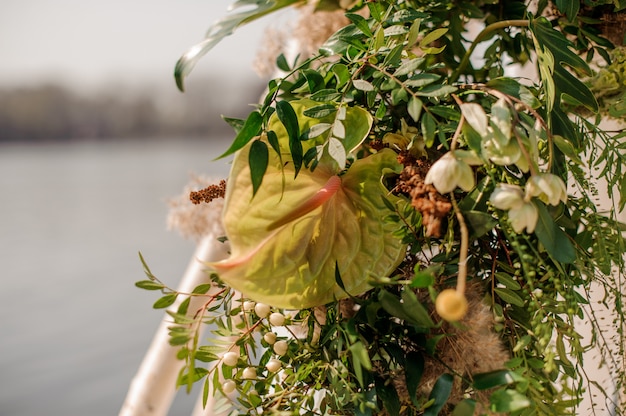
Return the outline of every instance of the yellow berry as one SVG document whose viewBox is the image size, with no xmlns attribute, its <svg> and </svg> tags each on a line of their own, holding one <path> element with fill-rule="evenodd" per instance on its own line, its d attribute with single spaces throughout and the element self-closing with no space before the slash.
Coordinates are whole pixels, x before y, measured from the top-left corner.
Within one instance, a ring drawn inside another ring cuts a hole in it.
<svg viewBox="0 0 626 416">
<path fill-rule="evenodd" d="M 436 311 L 440 317 L 447 321 L 451 322 L 458 321 L 464 317 L 468 309 L 468 303 L 463 293 L 461 293 L 454 289 L 444 289 L 437 297 L 435 305 Z"/>
</svg>

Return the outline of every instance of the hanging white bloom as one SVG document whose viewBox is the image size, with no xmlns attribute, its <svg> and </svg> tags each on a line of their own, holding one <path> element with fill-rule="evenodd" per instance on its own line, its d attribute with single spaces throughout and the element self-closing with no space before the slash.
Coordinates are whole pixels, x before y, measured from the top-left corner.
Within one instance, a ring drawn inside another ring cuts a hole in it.
<svg viewBox="0 0 626 416">
<path fill-rule="evenodd" d="M 524 202 L 524 194 L 522 188 L 516 185 L 506 184 L 498 184 L 490 197 L 491 204 L 496 208 L 503 210 L 507 210 L 521 206 Z"/>
<path fill-rule="evenodd" d="M 476 156 L 473 152 L 458 150 L 448 152 L 444 155 L 432 165 L 425 178 L 425 184 L 432 184 L 440 194 L 448 193 L 459 187 L 465 191 L 470 191 L 475 185 L 475 177 L 470 165 L 475 165 L 482 164 L 482 160 Z"/>
<path fill-rule="evenodd" d="M 513 229 L 516 233 L 521 233 L 525 228 L 528 233 L 532 233 L 535 229 L 538 221 L 538 211 L 535 205 L 531 202 L 523 202 L 520 206 L 512 208 L 508 212 L 510 222 Z"/>
<path fill-rule="evenodd" d="M 528 233 L 532 233 L 536 226 L 538 219 L 538 211 L 535 205 L 531 202 L 526 200 L 522 188 L 516 185 L 504 184 L 499 184 L 491 195 L 490 200 L 491 204 L 496 208 L 508 211 L 509 220 L 513 229 L 517 233 L 521 233 L 525 228 Z"/>
<path fill-rule="evenodd" d="M 526 185 L 526 192 L 529 197 L 537 197 L 545 203 L 548 203 L 555 206 L 562 202 L 567 202 L 567 193 L 566 186 L 562 179 L 553 174 L 547 173 L 542 173 L 531 176 Z"/>
</svg>

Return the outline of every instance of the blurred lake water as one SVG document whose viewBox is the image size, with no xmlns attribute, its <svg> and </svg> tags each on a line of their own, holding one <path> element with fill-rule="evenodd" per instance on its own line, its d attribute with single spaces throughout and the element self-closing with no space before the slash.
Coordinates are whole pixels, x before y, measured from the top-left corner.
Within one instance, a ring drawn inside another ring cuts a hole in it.
<svg viewBox="0 0 626 416">
<path fill-rule="evenodd" d="M 141 251 L 156 276 L 175 287 L 193 254 L 194 244 L 166 229 L 167 199 L 180 194 L 191 172 L 224 179 L 229 169 L 228 161 L 211 161 L 228 147 L 228 140 L 207 140 L 127 141 L 45 144 L 0 144 L 0 384 L 0 416 L 62 415 L 113 415 L 118 413 L 130 384 L 163 314 L 150 307 L 159 294 L 134 288 L 134 282 L 144 278 L 137 252 Z M 198 392 L 191 395 L 179 394 L 170 414 L 190 414 Z"/>
</svg>

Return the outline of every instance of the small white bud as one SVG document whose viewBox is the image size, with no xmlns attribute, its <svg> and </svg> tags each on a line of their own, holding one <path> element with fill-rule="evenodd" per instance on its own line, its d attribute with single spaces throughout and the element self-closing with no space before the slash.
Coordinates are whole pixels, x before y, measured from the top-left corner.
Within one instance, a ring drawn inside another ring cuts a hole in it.
<svg viewBox="0 0 626 416">
<path fill-rule="evenodd" d="M 265 334 L 264 334 L 263 338 L 266 343 L 270 345 L 273 345 L 276 341 L 277 336 L 276 335 L 274 332 L 269 332 Z"/>
<path fill-rule="evenodd" d="M 229 351 L 224 354 L 222 358 L 222 363 L 228 366 L 232 367 L 236 365 L 238 361 L 239 357 L 238 353 L 233 351 Z"/>
<path fill-rule="evenodd" d="M 269 315 L 270 311 L 270 306 L 262 303 L 258 303 L 254 306 L 254 310 L 258 317 L 262 319 L 267 317 Z"/>
<path fill-rule="evenodd" d="M 278 355 L 282 356 L 286 354 L 288 350 L 288 343 L 284 340 L 278 340 L 280 341 L 276 341 L 273 347 L 274 352 Z"/>
<path fill-rule="evenodd" d="M 245 301 L 243 304 L 242 309 L 245 311 L 250 311 L 254 310 L 256 303 L 257 302 L 251 301 Z"/>
<path fill-rule="evenodd" d="M 223 392 L 227 394 L 231 393 L 236 389 L 236 385 L 235 381 L 228 379 L 230 380 L 225 380 L 222 384 L 222 388 Z"/>
<path fill-rule="evenodd" d="M 283 314 L 279 312 L 273 312 L 269 317 L 269 321 L 271 325 L 276 326 L 283 326 L 285 322 L 285 318 Z"/>
<path fill-rule="evenodd" d="M 267 370 L 272 373 L 274 373 L 278 371 L 282 366 L 282 362 L 279 359 L 271 358 L 266 365 Z"/>
<path fill-rule="evenodd" d="M 244 379 L 249 379 L 247 380 L 256 379 L 257 377 L 257 373 L 255 368 L 253 367 L 248 367 L 243 370 L 242 377 Z"/>
</svg>

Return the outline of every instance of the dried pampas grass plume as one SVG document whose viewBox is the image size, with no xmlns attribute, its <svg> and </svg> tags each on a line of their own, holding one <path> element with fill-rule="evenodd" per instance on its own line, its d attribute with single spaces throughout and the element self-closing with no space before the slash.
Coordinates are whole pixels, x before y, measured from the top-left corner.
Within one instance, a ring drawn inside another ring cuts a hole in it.
<svg viewBox="0 0 626 416">
<path fill-rule="evenodd" d="M 261 76 L 270 76 L 276 73 L 276 58 L 282 53 L 288 57 L 288 61 L 293 60 L 297 54 L 302 61 L 316 55 L 319 49 L 332 34 L 350 23 L 344 14 L 346 10 L 340 9 L 332 11 L 315 10 L 316 4 L 308 4 L 299 8 L 300 15 L 294 24 L 288 25 L 283 29 L 269 28 L 265 33 L 260 52 L 255 59 L 254 66 L 255 71 Z"/>
<path fill-rule="evenodd" d="M 167 229 L 176 230 L 184 237 L 198 241 L 208 234 L 223 235 L 222 214 L 224 201 L 223 194 L 225 187 L 225 181 L 194 175 L 184 189 L 180 195 L 168 201 L 170 208 L 167 219 Z M 196 200 L 192 199 L 191 195 L 196 195 Z"/>
<path fill-rule="evenodd" d="M 468 311 L 465 317 L 456 325 L 444 323 L 441 332 L 447 335 L 439 341 L 437 349 L 439 355 L 435 357 L 426 357 L 425 367 L 420 388 L 423 394 L 428 395 L 440 375 L 446 373 L 453 373 L 455 377 L 454 385 L 450 398 L 450 403 L 455 403 L 463 399 L 464 390 L 460 376 L 471 380 L 473 374 L 477 374 L 502 369 L 510 357 L 497 333 L 493 331 L 494 319 L 491 310 L 483 301 L 483 293 L 478 284 L 472 284 L 467 287 L 465 294 L 468 302 Z M 488 392 L 480 392 L 474 399 L 478 402 L 477 411 L 480 404 L 488 403 Z M 487 408 L 482 408 L 480 414 L 485 414 Z"/>
</svg>

